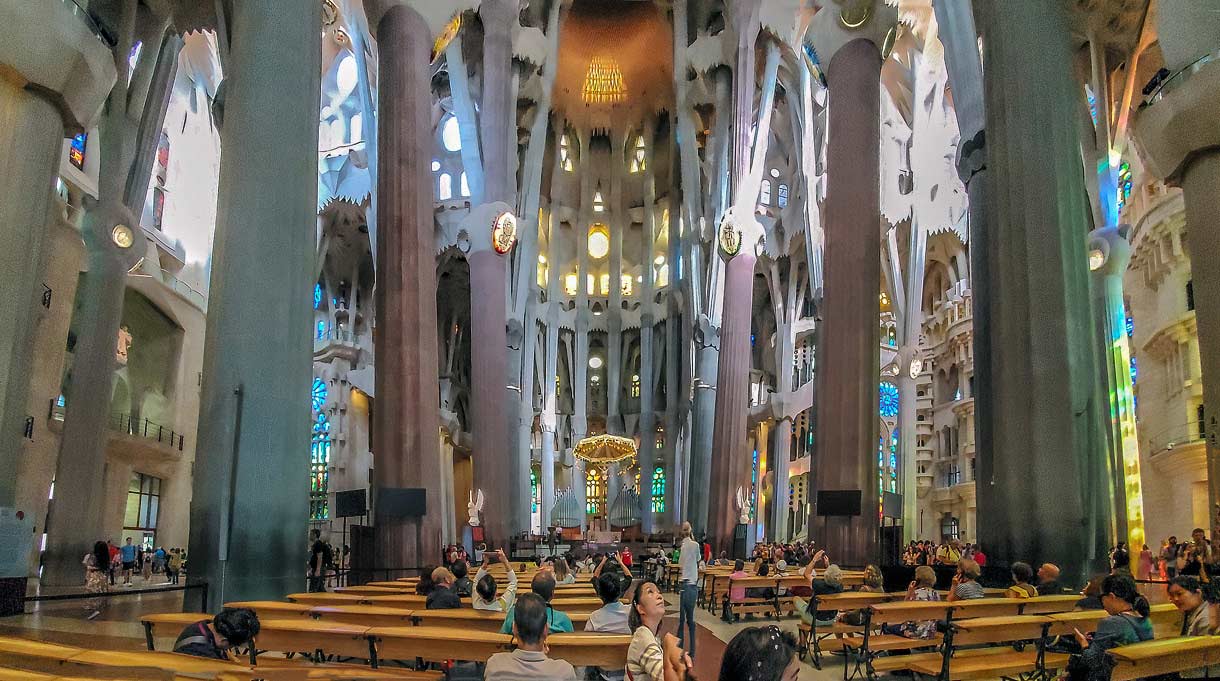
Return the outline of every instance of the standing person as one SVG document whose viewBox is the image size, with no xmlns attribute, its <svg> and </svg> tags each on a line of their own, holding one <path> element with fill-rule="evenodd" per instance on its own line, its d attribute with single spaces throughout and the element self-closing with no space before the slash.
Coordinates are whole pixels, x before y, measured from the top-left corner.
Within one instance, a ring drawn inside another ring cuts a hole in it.
<svg viewBox="0 0 1220 681">
<path fill-rule="evenodd" d="M 1137 579 L 1142 580 L 1147 580 L 1151 578 L 1153 567 L 1153 555 L 1147 544 L 1144 544 L 1139 554 L 1138 559 L 1136 573 Z"/>
<path fill-rule="evenodd" d="M 120 551 L 123 575 L 123 586 L 131 587 L 131 582 L 132 574 L 136 567 L 137 556 L 138 554 L 137 547 L 133 545 L 131 537 L 127 537 L 125 542 Z"/>
<path fill-rule="evenodd" d="M 541 598 L 533 594 L 523 594 L 514 609 L 511 626 L 513 635 L 517 642 L 517 648 L 511 652 L 496 653 L 487 660 L 484 678 L 488 681 L 576 681 L 578 677 L 572 665 L 567 661 L 551 659 L 547 655 L 547 607 Z"/>
<path fill-rule="evenodd" d="M 625 545 L 619 555 L 620 562 L 630 573 L 633 566 L 633 557 L 629 547 Z"/>
<path fill-rule="evenodd" d="M 149 582 L 152 578 L 154 566 L 154 554 L 146 548 L 146 550 L 142 552 L 143 560 L 141 568 L 142 577 L 145 583 Z"/>
<path fill-rule="evenodd" d="M 962 553 L 960 547 L 960 543 L 956 540 L 951 540 L 937 549 L 935 553 L 935 558 L 937 563 L 943 565 L 956 565 L 962 558 Z"/>
<path fill-rule="evenodd" d="M 169 572 L 171 583 L 175 585 L 180 583 L 179 577 L 182 563 L 181 553 L 179 549 L 173 548 L 170 553 L 167 564 L 167 568 Z"/>
<path fill-rule="evenodd" d="M 708 564 L 710 564 L 712 560 L 712 547 L 705 533 L 701 538 L 700 543 L 703 556 L 703 561 Z"/>
<path fill-rule="evenodd" d="M 695 608 L 698 597 L 699 559 L 706 553 L 692 537 L 692 528 L 690 522 L 684 522 L 680 527 L 681 544 L 679 554 L 680 576 L 680 605 L 678 629 L 679 644 L 693 657 L 696 652 L 696 635 Z M 689 647 L 684 644 L 689 640 Z"/>
<path fill-rule="evenodd" d="M 1118 542 L 1110 554 L 1111 570 L 1125 569 L 1129 570 L 1130 566 L 1130 554 L 1125 542 Z"/>
<path fill-rule="evenodd" d="M 1180 547 L 1175 536 L 1170 536 L 1167 541 L 1161 552 L 1161 558 L 1164 563 L 1164 569 L 1167 580 L 1171 580 L 1177 576 L 1177 564 L 1178 554 Z"/>
<path fill-rule="evenodd" d="M 1185 547 L 1181 555 L 1185 555 L 1185 561 L 1178 561 L 1180 565 L 1184 562 L 1184 566 L 1179 569 L 1179 574 L 1192 575 L 1200 578 L 1205 574 L 1211 575 L 1207 572 L 1213 560 L 1213 553 L 1211 543 L 1207 540 L 1204 529 L 1195 527 L 1192 531 L 1192 542 Z"/>
<path fill-rule="evenodd" d="M 973 549 L 971 558 L 978 564 L 980 568 L 985 568 L 987 564 L 987 557 L 982 550 L 980 546 L 976 544 Z"/>
<path fill-rule="evenodd" d="M 313 592 L 326 592 L 325 571 L 327 567 L 333 560 L 329 545 L 320 540 L 320 530 L 314 528 L 310 533 L 312 541 L 308 569 L 309 582 L 308 591 Z"/>
<path fill-rule="evenodd" d="M 82 563 L 85 569 L 85 588 L 87 592 L 97 594 L 106 593 L 109 589 L 107 575 L 110 558 L 108 546 L 106 542 L 99 541 L 94 544 L 92 551 L 84 556 Z M 104 606 L 104 598 L 99 597 L 86 600 L 86 607 L 90 612 L 88 619 L 93 620 L 99 616 Z"/>
<path fill-rule="evenodd" d="M 115 585 L 115 575 L 121 565 L 121 553 L 119 547 L 114 544 L 113 540 L 107 540 L 109 560 L 107 566 L 110 587 Z"/>
</svg>

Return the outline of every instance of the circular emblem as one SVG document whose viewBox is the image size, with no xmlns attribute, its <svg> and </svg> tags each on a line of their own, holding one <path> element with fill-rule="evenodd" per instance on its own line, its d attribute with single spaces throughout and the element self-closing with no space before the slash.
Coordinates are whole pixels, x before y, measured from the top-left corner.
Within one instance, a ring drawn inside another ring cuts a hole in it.
<svg viewBox="0 0 1220 681">
<path fill-rule="evenodd" d="M 130 248 L 134 242 L 134 235 L 131 229 L 127 226 L 123 224 L 117 224 L 112 231 L 112 240 L 118 247 L 123 249 Z"/>
<path fill-rule="evenodd" d="M 917 357 L 911 360 L 909 368 L 909 374 L 912 379 L 916 378 L 922 373 L 923 367 L 923 360 Z"/>
<path fill-rule="evenodd" d="M 740 250 L 742 243 L 742 233 L 731 221 L 727 220 L 722 222 L 719 233 L 719 240 L 722 251 L 729 257 L 735 256 Z"/>
<path fill-rule="evenodd" d="M 493 222 L 492 227 L 492 241 L 495 251 L 500 254 L 504 254 L 511 250 L 516 240 L 516 218 L 512 213 L 507 211 L 498 215 Z"/>
</svg>

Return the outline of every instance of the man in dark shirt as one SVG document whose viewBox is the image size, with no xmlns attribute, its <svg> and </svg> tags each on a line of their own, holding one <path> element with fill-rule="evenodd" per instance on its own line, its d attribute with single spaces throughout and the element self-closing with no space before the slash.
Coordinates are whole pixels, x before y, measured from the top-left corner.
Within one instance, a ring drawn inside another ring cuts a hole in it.
<svg viewBox="0 0 1220 681">
<path fill-rule="evenodd" d="M 320 531 L 314 528 L 311 532 L 312 544 L 310 554 L 308 574 L 309 578 L 309 592 L 325 592 L 325 570 L 333 561 L 330 546 L 320 540 Z"/>
<path fill-rule="evenodd" d="M 426 609 L 455 609 L 463 607 L 460 598 L 453 588 L 455 580 L 454 575 L 447 569 L 443 567 L 436 567 L 431 574 L 434 584 L 434 589 L 428 595 L 426 601 Z"/>
<path fill-rule="evenodd" d="M 1039 596 L 1054 595 L 1060 595 L 1066 592 L 1058 580 L 1060 573 L 1060 569 L 1057 565 L 1050 563 L 1044 563 L 1039 569 L 1037 573 L 1038 577 L 1037 591 Z"/>
<path fill-rule="evenodd" d="M 260 625 L 257 615 L 253 610 L 245 608 L 225 608 L 210 621 L 202 620 L 189 625 L 180 633 L 173 648 L 173 652 L 200 657 L 222 660 L 229 660 L 228 649 L 247 645 L 259 633 Z"/>
<path fill-rule="evenodd" d="M 454 579 L 453 590 L 461 597 L 470 597 L 472 592 L 473 585 L 468 575 L 468 563 L 464 560 L 460 559 L 455 561 L 451 569 Z"/>
</svg>

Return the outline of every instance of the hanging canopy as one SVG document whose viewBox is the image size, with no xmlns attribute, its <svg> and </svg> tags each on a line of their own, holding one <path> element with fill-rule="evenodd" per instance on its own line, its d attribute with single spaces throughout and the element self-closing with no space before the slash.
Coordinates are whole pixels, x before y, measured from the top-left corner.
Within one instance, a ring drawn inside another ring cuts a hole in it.
<svg viewBox="0 0 1220 681">
<path fill-rule="evenodd" d="M 605 465 L 635 458 L 637 453 L 637 447 L 633 439 L 605 434 L 583 438 L 575 446 L 573 452 L 577 458 L 593 464 Z"/>
</svg>

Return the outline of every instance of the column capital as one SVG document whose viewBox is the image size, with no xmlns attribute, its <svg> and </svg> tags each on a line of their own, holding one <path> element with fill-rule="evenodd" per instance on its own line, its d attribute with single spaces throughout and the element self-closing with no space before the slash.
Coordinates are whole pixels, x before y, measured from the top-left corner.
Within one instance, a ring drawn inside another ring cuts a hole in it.
<svg viewBox="0 0 1220 681">
<path fill-rule="evenodd" d="M 1095 229 L 1089 233 L 1087 242 L 1090 272 L 1093 277 L 1117 276 L 1121 279 L 1125 273 L 1131 256 L 1131 246 L 1129 240 L 1131 229 L 1129 223 L 1116 226 L 1111 226 Z"/>
<path fill-rule="evenodd" d="M 469 245 L 467 256 L 475 253 L 488 252 L 504 255 L 511 251 L 517 239 L 517 230 L 518 219 L 513 213 L 513 207 L 501 200 L 474 206 L 459 224 L 459 244 L 464 236 Z"/>
<path fill-rule="evenodd" d="M 896 28 L 898 20 L 897 8 L 889 6 L 884 0 L 834 0 L 833 4 L 827 3 L 815 14 L 807 32 L 806 40 L 811 45 L 824 72 L 828 71 L 831 63 L 842 47 L 857 40 L 862 39 L 872 42 L 879 52 L 883 49 L 892 30 Z"/>
<path fill-rule="evenodd" d="M 959 177 L 963 183 L 968 184 L 974 176 L 986 169 L 986 139 L 985 130 L 980 129 L 970 138 L 963 138 L 959 144 L 957 156 L 957 169 Z"/>
</svg>

